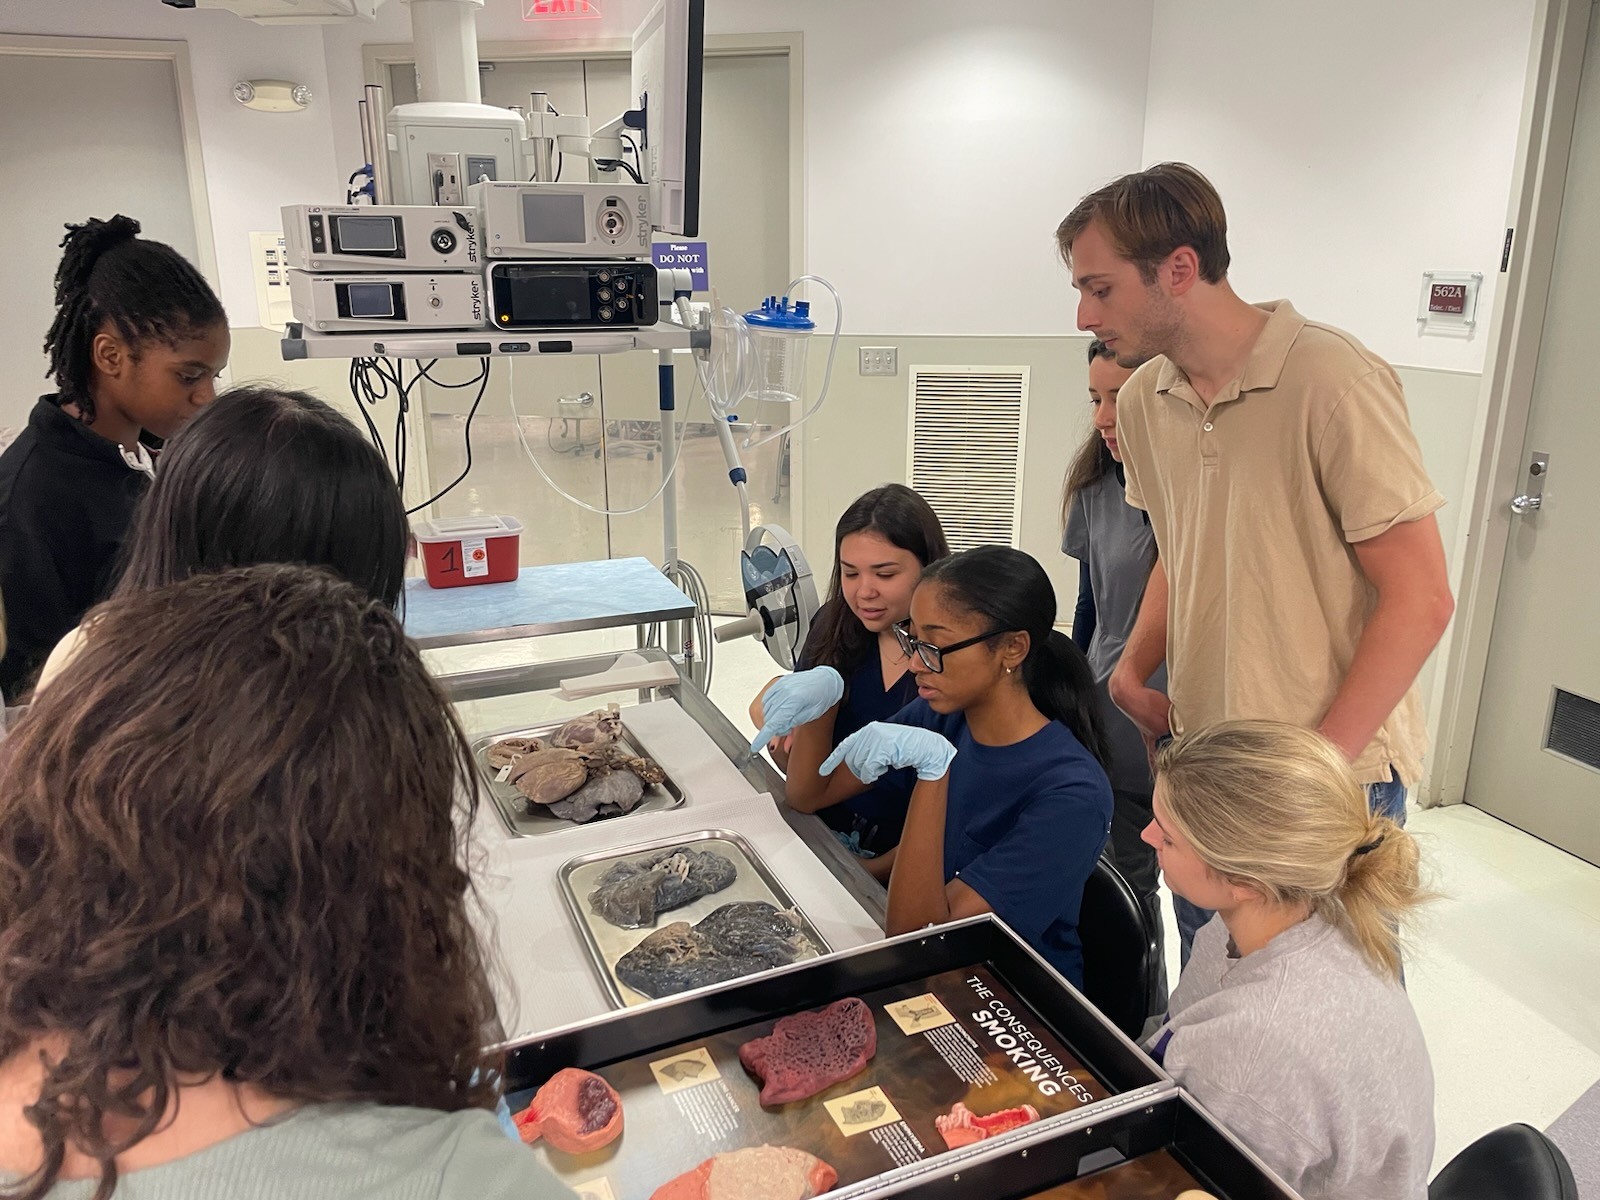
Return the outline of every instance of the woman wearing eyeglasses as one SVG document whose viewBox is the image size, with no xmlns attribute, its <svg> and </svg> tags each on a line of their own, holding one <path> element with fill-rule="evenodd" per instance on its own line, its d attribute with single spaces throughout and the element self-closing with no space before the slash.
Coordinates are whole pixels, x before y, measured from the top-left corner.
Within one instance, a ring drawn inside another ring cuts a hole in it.
<svg viewBox="0 0 1600 1200">
<path fill-rule="evenodd" d="M 985 546 L 936 562 L 927 569 L 912 599 L 910 621 L 898 634 L 918 684 L 918 699 L 888 722 L 871 724 L 844 740 L 820 768 L 826 802 L 840 802 L 858 793 L 890 769 L 911 768 L 918 776 L 889 885 L 888 931 L 893 934 L 993 911 L 1068 979 L 1081 986 L 1083 973 L 1077 925 L 1083 889 L 1109 833 L 1113 796 L 1103 765 L 1106 753 L 1093 676 L 1081 651 L 1055 629 L 1055 594 L 1044 569 L 1029 555 L 1007 547 Z M 792 767 L 811 731 L 798 731 Z"/>
</svg>

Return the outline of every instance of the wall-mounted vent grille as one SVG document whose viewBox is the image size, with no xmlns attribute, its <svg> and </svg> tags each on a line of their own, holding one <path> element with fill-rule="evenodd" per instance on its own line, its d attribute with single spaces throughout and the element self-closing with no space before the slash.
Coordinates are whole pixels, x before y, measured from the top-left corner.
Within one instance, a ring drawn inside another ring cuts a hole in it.
<svg viewBox="0 0 1600 1200">
<path fill-rule="evenodd" d="M 1030 369 L 1026 367 L 923 366 L 911 368 L 912 405 L 908 473 L 909 485 L 923 495 L 939 515 L 953 552 L 985 544 L 1017 545 L 1020 535 L 1023 447 Z"/>
<path fill-rule="evenodd" d="M 1544 748 L 1600 771 L 1600 703 L 1577 694 L 1557 688 L 1551 714 Z"/>
</svg>

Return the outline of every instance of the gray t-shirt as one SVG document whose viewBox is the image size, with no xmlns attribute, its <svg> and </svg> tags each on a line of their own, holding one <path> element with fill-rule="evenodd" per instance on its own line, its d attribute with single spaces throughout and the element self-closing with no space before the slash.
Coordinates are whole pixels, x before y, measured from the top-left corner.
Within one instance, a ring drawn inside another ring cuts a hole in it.
<svg viewBox="0 0 1600 1200">
<path fill-rule="evenodd" d="M 1115 789 L 1147 796 L 1152 790 L 1147 752 L 1137 728 L 1111 701 L 1105 685 L 1120 658 L 1135 623 L 1143 591 L 1156 558 L 1156 542 L 1145 513 L 1126 504 L 1123 483 L 1110 470 L 1075 494 L 1068 516 L 1062 550 L 1088 566 L 1095 607 L 1095 627 L 1087 655 L 1099 686 L 1100 706 L 1113 754 L 1109 772 Z M 1167 682 L 1164 664 L 1151 679 L 1148 686 L 1164 690 Z"/>
<path fill-rule="evenodd" d="M 252 1129 L 178 1160 L 122 1175 L 114 1193 L 115 1200 L 304 1200 L 540 1200 L 572 1200 L 573 1193 L 554 1178 L 533 1150 L 509 1139 L 490 1112 L 475 1110 L 451 1113 L 405 1107 L 351 1104 L 307 1106 L 278 1121 Z M 48 1193 L 52 1200 L 85 1200 L 93 1195 L 98 1180 L 61 1182 Z"/>
<path fill-rule="evenodd" d="M 1175 1080 L 1307 1200 L 1425 1200 L 1434 1145 L 1433 1074 L 1422 1032 L 1405 990 L 1373 969 L 1350 937 L 1316 916 L 1278 935 L 1266 947 L 1242 958 L 1231 957 L 1228 929 L 1218 916 L 1196 934 L 1192 956 L 1171 999 L 1169 1020 L 1148 1042 Z"/>
</svg>

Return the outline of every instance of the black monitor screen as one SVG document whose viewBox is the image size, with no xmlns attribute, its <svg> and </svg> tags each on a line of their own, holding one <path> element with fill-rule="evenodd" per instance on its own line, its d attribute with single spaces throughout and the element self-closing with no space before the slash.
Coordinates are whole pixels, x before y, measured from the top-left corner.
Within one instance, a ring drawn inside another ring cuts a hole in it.
<svg viewBox="0 0 1600 1200">
<path fill-rule="evenodd" d="M 377 318 L 396 316 L 393 285 L 388 284 L 363 283 L 346 284 L 349 316 L 360 318 Z"/>
<path fill-rule="evenodd" d="M 558 325 L 592 320 L 594 315 L 588 272 L 537 269 L 510 274 L 507 281 L 509 293 L 509 315 L 513 323 L 520 325 Z"/>
</svg>

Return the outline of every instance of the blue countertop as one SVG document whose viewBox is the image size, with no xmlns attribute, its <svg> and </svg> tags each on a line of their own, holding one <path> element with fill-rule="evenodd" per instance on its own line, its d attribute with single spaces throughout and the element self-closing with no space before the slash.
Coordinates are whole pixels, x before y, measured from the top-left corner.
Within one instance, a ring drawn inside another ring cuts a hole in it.
<svg viewBox="0 0 1600 1200">
<path fill-rule="evenodd" d="M 406 580 L 403 621 L 408 634 L 424 649 L 692 618 L 695 612 L 693 602 L 644 557 L 524 567 L 514 582 L 432 589 L 420 578 Z"/>
</svg>

